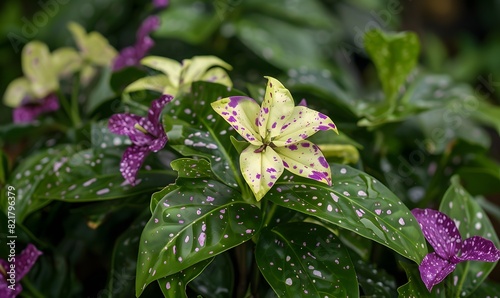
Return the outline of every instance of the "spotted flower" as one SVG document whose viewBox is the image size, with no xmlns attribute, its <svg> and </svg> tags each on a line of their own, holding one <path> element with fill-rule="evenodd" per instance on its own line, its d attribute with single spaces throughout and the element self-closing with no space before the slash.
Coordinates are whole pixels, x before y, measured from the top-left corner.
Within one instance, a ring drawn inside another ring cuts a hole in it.
<svg viewBox="0 0 500 298">
<path fill-rule="evenodd" d="M 79 56 L 76 51 L 70 48 L 59 48 L 51 53 L 46 44 L 38 41 L 31 41 L 23 48 L 22 55 L 22 65 L 24 76 L 14 80 L 8 85 L 4 95 L 4 105 L 14 108 L 13 113 L 13 119 L 15 123 L 30 122 L 36 119 L 40 114 L 57 110 L 59 107 L 58 99 L 54 94 L 59 88 L 59 79 L 67 76 L 78 70 L 81 62 Z"/>
<path fill-rule="evenodd" d="M 457 264 L 466 261 L 477 261 L 494 262 L 500 260 L 500 252 L 491 241 L 479 236 L 474 236 L 463 240 L 454 221 L 445 214 L 435 210 L 429 209 L 413 209 L 412 213 L 419 223 L 425 237 L 433 248 L 434 252 L 427 254 L 419 266 L 420 275 L 428 290 L 431 291 L 434 286 L 439 283 L 448 275 L 455 270 Z"/>
<path fill-rule="evenodd" d="M 220 115 L 250 144 L 240 155 L 240 165 L 244 178 L 259 201 L 262 198 L 286 169 L 297 175 L 313 179 L 331 185 L 331 174 L 329 165 L 322 153 L 317 146 L 306 139 L 318 131 L 323 130 L 333 130 L 337 132 L 336 126 L 329 117 L 304 106 L 294 106 L 293 98 L 287 89 L 276 79 L 267 76 L 268 82 L 264 100 L 261 107 L 251 98 L 243 96 L 237 96 L 225 98 L 212 103 L 213 109 Z"/>
<path fill-rule="evenodd" d="M 171 96 L 165 95 L 153 101 L 146 117 L 142 117 L 134 114 L 115 114 L 109 119 L 108 126 L 110 131 L 117 134 L 129 136 L 132 143 L 133 144 L 124 151 L 120 165 L 120 170 L 126 181 L 133 185 L 136 183 L 136 176 L 139 169 L 147 156 L 150 152 L 156 152 L 162 149 L 165 145 L 167 141 L 167 137 L 160 119 L 160 115 L 163 108 L 166 104 L 172 100 Z"/>
<path fill-rule="evenodd" d="M 137 32 L 135 45 L 127 47 L 121 50 L 120 52 L 113 62 L 113 70 L 116 71 L 128 66 L 133 66 L 138 65 L 140 61 L 146 54 L 154 45 L 154 42 L 149 35 L 150 33 L 158 28 L 160 24 L 160 20 L 158 16 L 150 16 L 144 20 Z"/>
<path fill-rule="evenodd" d="M 19 255 L 15 256 L 15 262 L 10 263 L 6 260 L 0 259 L 0 297 L 7 298 L 14 298 L 22 291 L 22 287 L 20 283 L 21 279 L 29 272 L 38 258 L 42 253 L 32 244 L 28 244 L 27 246 Z"/>
<path fill-rule="evenodd" d="M 125 88 L 124 92 L 133 92 L 143 90 L 149 90 L 158 92 L 164 94 L 170 94 L 174 96 L 180 92 L 185 92 L 189 91 L 191 84 L 196 81 L 206 81 L 218 83 L 231 87 L 232 83 L 224 68 L 230 70 L 231 66 L 217 57 L 211 56 L 196 56 L 190 59 L 185 59 L 180 63 L 172 59 L 156 56 L 149 56 L 141 59 L 141 64 L 150 68 L 157 70 L 161 73 L 156 75 L 141 78 Z"/>
</svg>

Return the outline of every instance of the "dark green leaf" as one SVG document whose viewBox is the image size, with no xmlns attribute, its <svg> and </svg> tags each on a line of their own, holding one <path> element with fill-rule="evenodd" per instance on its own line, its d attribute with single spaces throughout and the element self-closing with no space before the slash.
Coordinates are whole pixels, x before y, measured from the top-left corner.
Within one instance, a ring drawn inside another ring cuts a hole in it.
<svg viewBox="0 0 500 298">
<path fill-rule="evenodd" d="M 256 260 L 260 270 L 268 282 L 279 297 L 303 297 L 311 295 L 315 297 L 325 297 L 331 295 L 335 297 L 359 297 L 359 291 L 354 268 L 348 253 L 338 238 L 327 229 L 321 226 L 309 223 L 290 223 L 263 230 L 259 238 L 255 252 Z"/>
<path fill-rule="evenodd" d="M 111 68 L 104 68 L 100 76 L 96 86 L 93 88 L 86 101 L 85 111 L 90 114 L 99 106 L 108 99 L 112 98 L 115 94 L 110 85 L 110 80 L 112 71 Z"/>
<path fill-rule="evenodd" d="M 192 92 L 188 94 L 184 94 L 177 96 L 174 100 L 166 109 L 169 116 L 176 120 L 181 120 L 193 126 L 174 126 L 172 130 L 168 132 L 169 140 L 169 144 L 180 153 L 187 156 L 199 156 L 207 158 L 210 162 L 211 167 L 213 172 L 220 180 L 233 187 L 238 186 L 243 187 L 244 183 L 238 164 L 239 156 L 232 144 L 230 139 L 231 131 L 226 121 L 215 113 L 210 104 L 212 102 L 223 97 L 238 95 L 243 95 L 243 93 L 219 84 L 204 82 L 195 82 L 192 86 Z"/>
<path fill-rule="evenodd" d="M 500 243 L 493 227 L 485 212 L 474 199 L 460 184 L 458 176 L 453 176 L 451 180 L 452 184 L 448 189 L 443 198 L 439 210 L 447 215 L 454 220 L 457 225 L 463 240 L 472 236 L 480 236 L 492 241 L 496 247 L 500 247 Z M 457 265 L 456 269 L 446 279 L 448 283 L 447 294 L 454 297 L 460 296 L 465 297 L 471 295 L 486 278 L 496 265 L 496 263 L 486 262 L 475 262 L 467 261 Z"/>
<path fill-rule="evenodd" d="M 216 298 L 233 297 L 233 287 L 235 278 L 234 275 L 233 264 L 227 252 L 216 256 L 213 262 L 198 276 L 189 284 L 189 287 L 197 293 L 202 295 L 207 298 Z"/>
<path fill-rule="evenodd" d="M 425 239 L 416 220 L 408 209 L 389 189 L 369 175 L 347 166 L 334 165 L 331 167 L 333 184 L 331 187 L 313 180 L 284 175 L 269 192 L 267 196 L 274 203 L 324 220 L 361 235 L 384 245 L 404 256 L 418 263 L 422 260 L 427 252 Z"/>
<path fill-rule="evenodd" d="M 209 162 L 203 159 L 198 159 L 200 160 L 185 158 L 181 158 L 175 160 L 171 162 L 172 169 L 178 172 L 178 176 L 184 178 L 193 178 L 212 177 L 213 175 L 212 171 L 211 171 Z"/>
<path fill-rule="evenodd" d="M 358 281 L 361 287 L 363 292 L 363 296 L 370 297 L 397 297 L 396 286 L 396 281 L 394 277 L 388 274 L 385 270 L 377 268 L 374 264 L 367 263 L 355 255 L 351 254 L 351 256 L 356 272 Z"/>
<path fill-rule="evenodd" d="M 190 282 L 204 271 L 206 267 L 210 265 L 214 258 L 210 258 L 197 263 L 177 273 L 158 279 L 158 283 L 165 297 L 178 298 L 180 297 L 187 298 L 186 291 L 186 285 Z"/>
<path fill-rule="evenodd" d="M 143 231 L 141 238 L 136 279 L 136 294 L 139 295 L 150 282 L 169 275 L 174 274 L 199 262 L 207 259 L 248 240 L 259 230 L 261 224 L 260 211 L 256 206 L 243 202 L 240 194 L 218 181 L 201 179 L 189 179 L 179 178 L 176 183 L 177 187 L 169 187 L 165 190 L 154 195 L 163 197 L 158 203 L 150 220 Z"/>
</svg>

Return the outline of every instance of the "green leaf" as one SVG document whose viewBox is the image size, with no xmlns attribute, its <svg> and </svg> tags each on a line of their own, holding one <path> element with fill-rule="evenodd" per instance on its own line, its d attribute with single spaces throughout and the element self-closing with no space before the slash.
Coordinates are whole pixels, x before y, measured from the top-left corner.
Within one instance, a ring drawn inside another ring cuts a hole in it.
<svg viewBox="0 0 500 298">
<path fill-rule="evenodd" d="M 367 51 L 374 63 L 387 100 L 391 104 L 394 109 L 398 93 L 401 86 L 404 82 L 409 74 L 416 65 L 420 49 L 420 45 L 416 34 L 411 32 L 391 33 L 385 33 L 379 30 L 373 30 L 366 33 L 364 37 L 364 44 Z"/>
<path fill-rule="evenodd" d="M 244 187 L 245 184 L 242 178 L 238 162 L 240 156 L 232 145 L 230 138 L 231 132 L 229 124 L 211 108 L 210 103 L 220 98 L 244 94 L 238 91 L 223 85 L 205 82 L 195 82 L 192 86 L 192 93 L 178 95 L 171 104 L 166 108 L 166 113 L 175 120 L 180 120 L 190 124 L 193 127 L 183 126 L 176 126 L 168 133 L 169 139 L 169 145 L 180 153 L 186 156 L 199 156 L 209 159 L 213 174 L 232 187 L 237 186 Z"/>
<path fill-rule="evenodd" d="M 108 285 L 109 297 L 117 298 L 124 297 L 122 298 L 130 297 L 134 292 L 134 285 L 133 281 L 135 277 L 135 272 L 137 260 L 137 252 L 139 244 L 140 235 L 150 215 L 148 207 L 143 212 L 136 217 L 134 221 L 117 239 L 114 246 L 111 265 L 111 269 L 109 274 Z"/>
<path fill-rule="evenodd" d="M 139 296 L 146 286 L 153 281 L 180 271 L 229 249 L 248 240 L 259 230 L 261 222 L 260 211 L 256 206 L 243 202 L 239 193 L 217 181 L 205 179 L 189 179 L 179 178 L 176 183 L 176 187 L 168 187 L 154 195 L 163 197 L 156 206 L 151 219 L 147 224 L 141 236 L 138 264 L 136 278 L 136 295 Z"/>
<path fill-rule="evenodd" d="M 168 180 L 172 181 L 171 173 L 167 171 L 140 171 L 137 176 L 138 182 L 134 187 L 125 182 L 118 168 L 119 160 L 116 156 L 108 155 L 107 152 L 97 152 L 92 149 L 87 149 L 70 155 L 61 157 L 55 164 L 53 168 L 53 174 L 55 178 L 55 182 L 50 184 L 41 185 L 34 197 L 38 199 L 51 200 L 60 200 L 70 202 L 99 201 L 122 198 L 156 190 L 163 186 Z"/>
<path fill-rule="evenodd" d="M 408 208 L 388 189 L 381 183 L 369 175 L 347 166 L 337 165 L 331 165 L 333 186 L 317 182 L 313 180 L 284 175 L 269 192 L 267 196 L 274 203 L 318 218 L 327 221 L 384 245 L 405 257 L 419 263 L 427 253 L 426 243 L 420 227 Z"/>
<path fill-rule="evenodd" d="M 229 298 L 233 296 L 234 279 L 235 281 L 233 266 L 231 259 L 228 253 L 224 253 L 216 256 L 213 262 L 198 276 L 189 284 L 189 287 L 199 294 L 200 294 L 207 298 L 222 298 L 226 297 Z"/>
<path fill-rule="evenodd" d="M 57 186 L 55 172 L 54 168 L 57 162 L 76 151 L 76 146 L 64 145 L 44 150 L 30 156 L 24 160 L 15 168 L 10 177 L 8 184 L 14 187 L 16 200 L 15 208 L 16 220 L 21 223 L 29 213 L 34 211 L 49 203 L 49 201 L 35 199 L 34 196 L 42 188 L 46 188 L 49 186 Z M 7 214 L 8 205 L 5 191 L 0 194 L 0 206 L 2 211 Z"/>
<path fill-rule="evenodd" d="M 473 293 L 474 297 L 500 297 L 500 283 L 494 281 L 486 280 L 484 282 L 480 284 L 477 290 Z"/>
<path fill-rule="evenodd" d="M 90 114 L 94 112 L 95 109 L 101 105 L 106 101 L 114 97 L 115 94 L 110 85 L 110 80 L 112 72 L 110 68 L 103 68 L 96 86 L 92 90 L 89 95 L 85 103 L 85 111 Z"/>
<path fill-rule="evenodd" d="M 408 282 L 402 286 L 398 288 L 399 297 L 403 298 L 410 297 L 425 297 L 446 298 L 445 293 L 443 285 L 441 284 L 434 286 L 432 291 L 430 294 L 425 285 L 422 281 L 418 267 L 416 264 L 404 262 L 400 262 L 401 267 L 405 270 L 408 280 Z"/>
<path fill-rule="evenodd" d="M 30 83 L 31 90 L 37 98 L 41 99 L 50 93 L 59 89 L 59 82 L 55 70 L 52 66 L 51 54 L 46 44 L 38 41 L 33 41 L 25 45 L 22 52 L 22 65 L 23 71 Z"/>
<path fill-rule="evenodd" d="M 249 14 L 244 18 L 240 18 L 235 25 L 237 37 L 250 49 L 258 56 L 272 64 L 283 69 L 298 68 L 304 65 L 317 69 L 324 69 L 327 64 L 324 60 L 314 34 L 314 30 L 294 25 L 290 23 L 263 15 Z"/>
<path fill-rule="evenodd" d="M 493 227 L 485 212 L 473 198 L 460 184 L 458 176 L 453 176 L 451 180 L 451 185 L 446 192 L 440 205 L 439 211 L 444 213 L 454 220 L 463 239 L 473 236 L 480 236 L 492 241 L 496 247 L 500 247 L 500 243 Z M 496 265 L 496 262 L 475 262 L 467 261 L 457 265 L 456 269 L 446 279 L 448 286 L 447 291 L 449 291 L 448 295 L 455 297 L 459 296 L 464 297 L 471 295 L 486 278 Z"/>
<path fill-rule="evenodd" d="M 338 238 L 326 228 L 315 224 L 298 222 L 290 223 L 263 230 L 256 246 L 255 254 L 258 267 L 265 278 L 279 297 L 295 297 L 302 296 L 325 297 L 331 295 L 335 297 L 359 297 L 359 291 L 354 268 L 348 253 Z"/>
<path fill-rule="evenodd" d="M 218 27 L 220 23 L 220 20 L 217 15 L 210 12 L 210 7 L 201 2 L 183 1 L 177 5 L 173 5 L 168 9 L 165 10 L 159 15 L 161 20 L 159 28 L 154 32 L 154 36 L 180 39 L 189 43 L 198 44 L 206 40 Z"/>
<path fill-rule="evenodd" d="M 358 281 L 361 287 L 363 292 L 363 296 L 370 297 L 396 297 L 396 281 L 394 277 L 388 274 L 385 270 L 378 268 L 373 264 L 365 262 L 355 255 L 351 254 L 351 256 L 355 269 L 357 276 Z"/>
<path fill-rule="evenodd" d="M 212 171 L 211 171 L 209 162 L 203 159 L 198 159 L 200 160 L 185 158 L 181 158 L 175 160 L 171 162 L 172 169 L 178 172 L 179 177 L 186 178 L 193 178 L 212 177 L 213 175 Z"/>
<path fill-rule="evenodd" d="M 186 289 L 187 284 L 202 273 L 212 262 L 214 258 L 211 258 L 206 260 L 199 262 L 194 265 L 187 268 L 177 273 L 158 279 L 158 283 L 164 296 L 165 297 L 178 298 L 180 297 L 187 298 Z"/>
</svg>

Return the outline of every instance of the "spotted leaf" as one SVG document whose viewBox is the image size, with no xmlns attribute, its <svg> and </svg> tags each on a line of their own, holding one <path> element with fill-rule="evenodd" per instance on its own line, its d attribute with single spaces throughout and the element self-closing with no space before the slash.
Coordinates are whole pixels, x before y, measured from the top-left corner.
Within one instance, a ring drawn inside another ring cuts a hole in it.
<svg viewBox="0 0 500 298">
<path fill-rule="evenodd" d="M 174 274 L 158 279 L 158 283 L 162 292 L 166 298 L 177 298 L 181 297 L 184 298 L 188 298 L 186 291 L 187 284 L 199 275 L 204 271 L 206 267 L 210 265 L 214 258 L 210 258 L 203 261 L 197 263 L 189 267 Z"/>
<path fill-rule="evenodd" d="M 170 146 L 185 156 L 201 156 L 206 158 L 210 161 L 210 165 L 213 172 L 221 181 L 233 187 L 238 185 L 243 188 L 244 184 L 238 164 L 238 153 L 230 141 L 231 129 L 225 120 L 218 116 L 211 107 L 210 103 L 220 97 L 241 96 L 244 94 L 219 84 L 204 82 L 197 82 L 192 84 L 192 93 L 178 95 L 166 109 L 167 115 L 175 121 L 181 121 L 189 125 L 178 126 L 168 133 Z"/>
<path fill-rule="evenodd" d="M 260 135 L 265 136 L 270 140 L 279 135 L 283 126 L 292 114 L 294 110 L 295 103 L 288 89 L 283 86 L 281 82 L 271 77 L 266 77 L 268 80 L 267 87 L 264 96 L 257 123 Z"/>
<path fill-rule="evenodd" d="M 169 187 L 153 196 L 160 197 L 154 211 L 141 236 L 136 277 L 136 295 L 139 296 L 148 284 L 153 281 L 174 274 L 199 262 L 210 258 L 250 239 L 260 229 L 260 210 L 254 205 L 242 202 L 240 193 L 215 180 L 195 179 L 187 179 L 179 178 L 176 182 L 177 187 Z"/>
<path fill-rule="evenodd" d="M 193 178 L 212 177 L 213 175 L 212 171 L 211 171 L 209 162 L 203 159 L 197 159 L 181 158 L 175 160 L 171 162 L 172 169 L 178 172 L 178 176 L 184 178 Z"/>
<path fill-rule="evenodd" d="M 359 293 L 355 270 L 348 253 L 340 240 L 329 230 L 319 225 L 301 222 L 297 222 L 277 226 L 272 229 L 263 230 L 257 244 L 255 254 L 257 263 L 261 272 L 276 293 L 278 297 L 303 297 L 307 296 L 318 297 L 358 297 Z"/>
<path fill-rule="evenodd" d="M 406 206 L 386 187 L 369 175 L 347 166 L 331 165 L 333 186 L 331 186 L 309 179 L 291 176 L 285 176 L 277 182 L 275 187 L 269 191 L 268 198 L 274 203 L 327 221 L 384 245 L 404 256 L 418 263 L 423 259 L 427 252 L 425 239 L 416 220 Z"/>
<path fill-rule="evenodd" d="M 499 249 L 500 243 L 493 227 L 485 212 L 471 195 L 460 185 L 458 175 L 451 178 L 452 183 L 446 192 L 441 203 L 439 210 L 449 216 L 455 223 L 458 227 L 461 237 L 464 239 L 474 236 L 480 236 L 492 241 L 494 245 Z M 484 262 L 464 262 L 457 265 L 455 271 L 446 279 L 448 283 L 447 291 L 447 295 L 452 296 L 467 296 L 474 292 L 477 288 L 486 278 L 496 265 L 496 263 Z M 462 245 L 467 246 L 465 240 Z"/>
<path fill-rule="evenodd" d="M 85 30 L 82 26 L 72 21 L 68 26 L 68 27 L 77 45 L 81 52 L 84 59 L 94 64 L 101 66 L 109 66 L 117 55 L 117 51 L 110 45 L 106 38 L 99 33 L 95 31 L 88 33 Z"/>
</svg>

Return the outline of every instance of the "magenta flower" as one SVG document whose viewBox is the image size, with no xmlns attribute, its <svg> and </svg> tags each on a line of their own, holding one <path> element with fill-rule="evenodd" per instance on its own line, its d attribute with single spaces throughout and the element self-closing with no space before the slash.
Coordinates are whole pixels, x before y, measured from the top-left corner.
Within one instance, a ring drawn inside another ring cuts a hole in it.
<svg viewBox="0 0 500 298">
<path fill-rule="evenodd" d="M 151 16 L 143 21 L 136 35 L 136 41 L 134 45 L 125 48 L 121 50 L 119 54 L 115 59 L 113 63 L 113 71 L 117 71 L 128 66 L 132 66 L 139 65 L 139 62 L 154 45 L 154 41 L 149 35 L 150 33 L 158 28 L 160 24 L 160 19 L 156 16 Z"/>
<path fill-rule="evenodd" d="M 14 298 L 22 291 L 22 287 L 20 283 L 21 279 L 29 272 L 39 256 L 43 253 L 32 244 L 28 244 L 26 248 L 17 256 L 9 255 L 8 261 L 6 260 L 0 259 L 0 297 L 5 298 Z M 9 242 L 7 240 L 7 246 L 9 246 Z"/>
<path fill-rule="evenodd" d="M 108 125 L 110 131 L 117 134 L 129 136 L 133 144 L 125 150 L 120 165 L 120 170 L 123 176 L 131 185 L 135 185 L 137 173 L 149 152 L 156 152 L 162 149 L 165 145 L 167 141 L 167 137 L 160 119 L 161 112 L 164 106 L 171 101 L 173 97 L 169 95 L 165 95 L 152 102 L 147 117 L 142 117 L 132 114 L 116 114 L 110 117 Z"/>
<path fill-rule="evenodd" d="M 413 209 L 412 213 L 419 223 L 425 237 L 434 249 L 434 252 L 427 254 L 420 265 L 419 269 L 422 280 L 430 292 L 435 285 L 439 283 L 448 275 L 455 270 L 457 264 L 466 261 L 477 261 L 494 262 L 500 260 L 500 252 L 491 241 L 479 236 L 474 236 L 463 240 L 454 221 L 445 214 L 435 210 L 429 209 Z"/>
<path fill-rule="evenodd" d="M 41 114 L 58 110 L 59 106 L 58 98 L 54 94 L 50 94 L 45 97 L 39 101 L 33 101 L 23 100 L 20 106 L 13 110 L 13 123 L 27 123 L 31 122 L 37 118 Z"/>
</svg>

